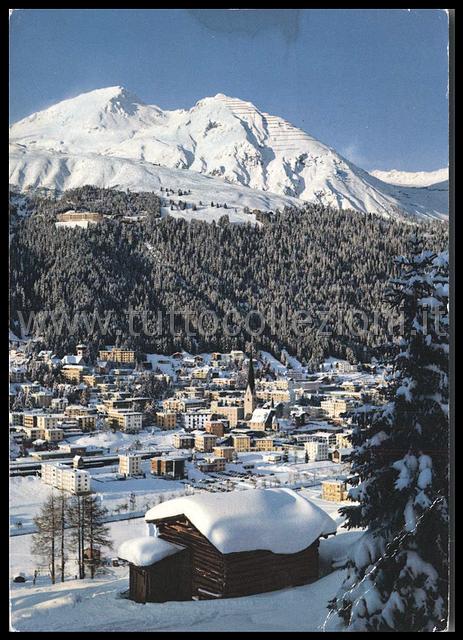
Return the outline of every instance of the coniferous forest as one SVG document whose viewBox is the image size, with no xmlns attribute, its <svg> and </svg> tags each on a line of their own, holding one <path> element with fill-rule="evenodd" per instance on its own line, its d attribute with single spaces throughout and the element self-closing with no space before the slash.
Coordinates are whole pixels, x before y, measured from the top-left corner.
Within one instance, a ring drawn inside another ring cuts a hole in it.
<svg viewBox="0 0 463 640">
<path fill-rule="evenodd" d="M 11 330 L 20 332 L 19 317 L 30 323 L 30 331 L 43 337 L 43 343 L 60 354 L 70 350 L 84 339 L 94 351 L 106 344 L 117 344 L 145 352 L 171 353 L 181 348 L 194 352 L 242 348 L 249 339 L 247 327 L 254 329 L 254 345 L 279 357 L 282 348 L 314 367 L 327 354 L 355 360 L 379 354 L 378 349 L 388 341 L 389 307 L 383 299 L 389 278 L 396 275 L 395 256 L 406 254 L 411 238 L 417 235 L 429 250 L 440 251 L 448 245 L 448 225 L 437 222 L 415 224 L 314 205 L 257 216 L 261 224 L 230 225 L 226 216 L 214 223 L 162 217 L 158 196 L 87 187 L 56 195 L 30 192 L 26 197 L 13 194 L 10 203 L 11 227 L 10 246 Z M 56 228 L 56 214 L 71 209 L 104 213 L 103 221 L 84 228 Z M 144 216 L 133 222 L 123 221 L 120 216 Z M 132 331 L 129 331 L 128 308 L 133 309 Z M 252 312 L 258 311 L 265 323 Z M 224 323 L 231 329 L 224 333 Z"/>
</svg>

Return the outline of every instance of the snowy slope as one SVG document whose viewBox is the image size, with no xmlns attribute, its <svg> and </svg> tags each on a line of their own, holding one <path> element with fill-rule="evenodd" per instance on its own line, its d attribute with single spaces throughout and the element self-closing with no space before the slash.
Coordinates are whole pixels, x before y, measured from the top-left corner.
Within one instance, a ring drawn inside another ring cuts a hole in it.
<svg viewBox="0 0 463 640">
<path fill-rule="evenodd" d="M 399 186 L 420 187 L 427 187 L 448 181 L 449 177 L 448 167 L 433 171 L 409 172 L 394 170 L 387 171 L 377 170 L 371 171 L 370 174 L 386 183 Z"/>
<path fill-rule="evenodd" d="M 120 597 L 120 593 L 128 589 L 128 567 L 110 567 L 107 574 L 81 580 L 68 579 L 53 586 L 43 570 L 34 587 L 31 580 L 38 559 L 30 553 L 31 536 L 25 535 L 11 538 L 9 556 L 11 577 L 21 571 L 26 574 L 27 582 L 23 584 L 11 584 L 11 627 L 14 632 L 79 632 L 136 631 L 145 632 L 168 631 L 199 632 L 204 631 L 244 631 L 307 632 L 339 630 L 339 620 L 328 612 L 327 603 L 338 590 L 345 575 L 343 570 L 334 571 L 309 585 L 241 598 L 214 600 L 139 604 Z M 328 567 L 336 556 L 344 555 L 355 540 L 353 533 L 340 530 L 337 536 L 321 541 L 320 554 Z M 110 523 L 110 535 L 114 543 L 114 550 L 110 555 L 115 556 L 119 545 L 127 538 L 146 534 L 146 526 L 143 519 Z M 72 555 L 69 559 L 68 569 L 76 570 Z"/>
<path fill-rule="evenodd" d="M 339 619 L 328 611 L 328 601 L 334 597 L 345 577 L 345 571 L 336 571 L 311 584 L 300 587 L 246 597 L 214 600 L 139 604 L 120 597 L 120 593 L 128 589 L 128 568 L 122 568 L 103 578 L 89 579 L 34 587 L 31 582 L 22 585 L 13 584 L 11 590 L 11 630 L 19 632 L 162 632 L 273 632 L 299 632 L 342 631 Z"/>
<path fill-rule="evenodd" d="M 90 182 L 95 185 L 129 187 L 134 190 L 153 189 L 155 181 L 185 180 L 188 174 L 196 184 L 199 191 L 218 182 L 201 182 L 201 175 L 219 178 L 224 186 L 239 185 L 239 191 L 230 188 L 227 204 L 241 206 L 249 189 L 292 198 L 346 209 L 390 215 L 404 214 L 445 218 L 448 212 L 446 184 L 433 188 L 405 188 L 387 184 L 346 160 L 332 149 L 283 119 L 261 111 L 251 103 L 220 94 L 202 99 L 189 110 L 165 111 L 155 106 L 147 105 L 121 87 L 110 87 L 83 94 L 19 121 L 10 127 L 10 139 L 13 144 L 10 165 L 10 183 L 23 188 L 30 186 L 55 186 L 61 188 Z M 267 210 L 280 206 L 259 194 L 262 209 Z"/>
<path fill-rule="evenodd" d="M 228 203 L 228 210 L 207 208 L 206 217 L 202 208 L 198 206 L 198 211 L 172 212 L 176 214 L 184 213 L 199 219 L 229 215 L 231 222 L 245 221 L 254 217 L 241 213 L 244 207 L 266 211 L 278 209 L 283 209 L 287 206 L 300 206 L 301 202 L 295 198 L 287 197 L 248 188 L 244 186 L 226 183 L 219 179 L 191 171 L 161 167 L 144 161 L 108 157 L 93 153 L 68 154 L 39 150 L 30 151 L 18 145 L 10 144 L 10 183 L 22 189 L 43 187 L 49 189 L 65 190 L 88 184 L 103 187 L 129 188 L 133 191 L 150 191 L 162 196 L 161 187 L 173 189 L 189 190 L 192 194 L 181 196 L 182 201 L 194 203 Z M 231 207 L 239 208 L 237 216 Z"/>
</svg>

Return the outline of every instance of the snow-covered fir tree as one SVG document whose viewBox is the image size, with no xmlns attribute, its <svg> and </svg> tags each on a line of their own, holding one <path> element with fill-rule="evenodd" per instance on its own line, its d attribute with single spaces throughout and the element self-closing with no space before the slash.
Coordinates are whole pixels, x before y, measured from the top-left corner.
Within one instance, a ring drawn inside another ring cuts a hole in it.
<svg viewBox="0 0 463 640">
<path fill-rule="evenodd" d="M 448 253 L 437 254 L 416 250 L 410 259 L 402 257 L 397 260 L 401 270 L 400 277 L 392 281 L 388 296 L 392 309 L 401 312 L 401 326 L 392 363 L 386 401 L 382 407 L 364 406 L 354 416 L 352 471 L 353 475 L 350 496 L 357 503 L 341 508 L 348 528 L 365 528 L 365 532 L 350 554 L 345 581 L 330 606 L 340 617 L 349 631 L 441 631 L 446 629 L 448 589 L 448 368 L 449 351 L 448 330 Z"/>
</svg>

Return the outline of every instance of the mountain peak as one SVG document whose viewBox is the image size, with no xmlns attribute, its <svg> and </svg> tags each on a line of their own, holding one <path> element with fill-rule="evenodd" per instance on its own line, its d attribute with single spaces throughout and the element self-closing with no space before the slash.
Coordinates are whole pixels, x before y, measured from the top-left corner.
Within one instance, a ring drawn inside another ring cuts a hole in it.
<svg viewBox="0 0 463 640">
<path fill-rule="evenodd" d="M 32 123 L 36 124 L 49 121 L 57 124 L 72 123 L 76 124 L 84 119 L 89 120 L 96 117 L 101 119 L 101 114 L 107 113 L 133 115 L 140 106 L 146 106 L 136 95 L 128 91 L 125 87 L 118 85 L 93 90 L 82 93 L 74 97 L 65 99 L 48 108 L 33 114 L 12 125 L 13 132 L 19 126 Z"/>
<path fill-rule="evenodd" d="M 61 102 L 12 126 L 10 130 L 10 140 L 17 145 L 13 151 L 20 181 L 26 156 L 30 150 L 30 166 L 35 167 L 34 153 L 38 150 L 55 153 L 62 159 L 63 154 L 84 155 L 86 164 L 90 153 L 93 163 L 97 156 L 112 157 L 115 163 L 126 161 L 150 163 L 148 168 L 186 169 L 253 189 L 334 207 L 376 213 L 387 216 L 405 213 L 421 216 L 445 217 L 448 204 L 445 188 L 407 191 L 374 177 L 343 158 L 332 149 L 284 119 L 262 111 L 250 102 L 221 93 L 201 99 L 189 110 L 164 111 L 153 105 L 145 104 L 123 86 L 117 85 L 94 90 Z M 117 182 L 122 184 L 129 177 L 123 176 Z M 44 180 L 48 175 L 48 170 L 43 172 Z"/>
<path fill-rule="evenodd" d="M 252 102 L 231 96 L 226 95 L 222 93 L 217 93 L 216 95 L 203 98 L 197 102 L 195 106 L 203 106 L 217 103 L 222 104 L 232 110 L 236 109 L 237 110 L 244 109 L 256 111 L 259 111 L 255 105 Z"/>
<path fill-rule="evenodd" d="M 99 94 L 109 100 L 115 100 L 120 99 L 129 100 L 135 103 L 140 104 L 145 104 L 137 95 L 130 91 L 126 88 L 120 85 L 108 87 L 101 89 L 92 91 L 87 93 L 94 94 Z"/>
<path fill-rule="evenodd" d="M 426 187 L 448 181 L 449 177 L 448 166 L 434 171 L 418 171 L 412 172 L 393 169 L 388 171 L 380 170 L 376 170 L 370 171 L 370 174 L 376 178 L 386 183 L 398 186 L 417 187 Z"/>
</svg>

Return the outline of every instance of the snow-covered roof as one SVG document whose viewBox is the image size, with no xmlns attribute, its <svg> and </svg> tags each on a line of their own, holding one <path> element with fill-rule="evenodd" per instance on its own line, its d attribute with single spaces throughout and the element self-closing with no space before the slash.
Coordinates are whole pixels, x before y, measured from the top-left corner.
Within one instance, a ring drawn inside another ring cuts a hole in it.
<svg viewBox="0 0 463 640">
<path fill-rule="evenodd" d="M 149 566 L 161 560 L 182 550 L 182 547 L 179 546 L 157 537 L 144 536 L 131 539 L 124 542 L 118 548 L 118 557 L 131 563 L 137 566 Z"/>
<path fill-rule="evenodd" d="M 337 526 L 335 522 L 327 513 L 303 496 L 288 488 L 273 488 L 269 489 L 253 489 L 222 494 L 198 494 L 166 501 L 150 509 L 145 516 L 145 521 L 150 522 L 183 514 L 221 553 L 229 553 L 256 550 L 267 550 L 277 553 L 296 553 L 310 546 L 318 537 L 336 532 Z"/>
<path fill-rule="evenodd" d="M 252 414 L 251 421 L 252 422 L 263 423 L 267 421 L 270 414 L 272 410 L 271 409 L 255 408 Z"/>
<path fill-rule="evenodd" d="M 85 359 L 81 356 L 73 355 L 65 355 L 61 360 L 61 361 L 64 365 L 70 364 L 75 365 L 82 364 L 84 360 Z"/>
</svg>

